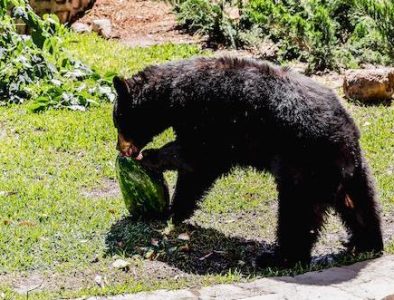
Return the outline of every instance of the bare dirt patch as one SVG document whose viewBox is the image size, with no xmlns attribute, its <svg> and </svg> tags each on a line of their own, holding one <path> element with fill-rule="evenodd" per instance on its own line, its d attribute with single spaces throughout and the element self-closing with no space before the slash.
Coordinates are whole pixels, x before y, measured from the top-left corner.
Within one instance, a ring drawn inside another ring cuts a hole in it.
<svg viewBox="0 0 394 300">
<path fill-rule="evenodd" d="M 135 222 L 126 217 L 115 222 L 106 237 L 106 249 L 86 265 L 76 269 L 66 269 L 55 271 L 38 270 L 27 272 L 11 273 L 0 275 L 0 282 L 20 294 L 40 292 L 52 292 L 73 291 L 84 288 L 93 288 L 98 286 L 96 279 L 98 275 L 105 286 L 115 286 L 119 284 L 131 284 L 145 283 L 154 284 L 163 280 L 174 283 L 185 280 L 199 287 L 206 275 L 224 274 L 232 270 L 236 270 L 245 278 L 265 275 L 256 268 L 254 263 L 256 256 L 267 250 L 271 250 L 274 244 L 275 236 L 277 201 L 273 200 L 263 210 L 221 214 L 199 211 L 189 223 L 173 229 L 170 233 L 164 234 L 165 224 L 157 223 L 147 224 Z M 338 218 L 334 215 L 330 215 L 320 239 L 313 252 L 315 263 L 331 263 L 336 258 L 331 254 L 337 254 L 344 249 L 341 242 L 346 240 L 346 232 Z M 385 211 L 382 218 L 385 243 L 393 237 L 393 227 L 394 213 Z M 131 264 L 127 270 L 115 269 L 112 264 L 119 257 Z M 180 239 L 180 235 L 186 233 L 191 240 Z"/>
<path fill-rule="evenodd" d="M 86 190 L 82 192 L 82 195 L 88 198 L 96 199 L 103 198 L 115 198 L 120 197 L 121 194 L 120 189 L 118 183 L 114 180 L 106 179 L 100 186 L 94 189 L 90 190 Z"/>
<path fill-rule="evenodd" d="M 130 266 L 127 270 L 123 270 L 112 267 L 111 261 L 106 260 L 95 263 L 85 269 L 71 270 L 66 270 L 62 272 L 38 271 L 12 273 L 0 275 L 0 280 L 2 284 L 8 286 L 17 293 L 23 295 L 40 292 L 51 292 L 70 291 L 85 288 L 93 288 L 98 286 L 96 279 L 97 276 L 101 276 L 104 286 L 108 285 L 110 286 L 127 282 L 133 282 L 138 281 L 143 282 L 147 281 L 152 282 L 163 279 L 182 278 L 188 277 L 189 275 L 162 262 L 146 260 L 144 263 L 135 259 L 128 259 Z"/>
<path fill-rule="evenodd" d="M 117 37 L 126 44 L 132 46 L 147 46 L 169 42 L 174 43 L 198 43 L 201 39 L 184 33 L 176 29 L 176 19 L 171 6 L 163 1 L 146 1 L 124 0 L 97 0 L 92 9 L 81 19 L 78 22 L 84 23 L 90 25 L 93 20 L 106 18 L 111 20 L 113 29 L 113 36 Z"/>
</svg>

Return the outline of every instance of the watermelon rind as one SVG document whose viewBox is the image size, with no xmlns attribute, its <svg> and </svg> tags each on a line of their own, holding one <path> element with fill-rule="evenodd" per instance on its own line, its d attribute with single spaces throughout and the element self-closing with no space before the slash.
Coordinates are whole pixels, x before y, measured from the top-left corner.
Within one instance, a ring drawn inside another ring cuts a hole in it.
<svg viewBox="0 0 394 300">
<path fill-rule="evenodd" d="M 169 197 L 168 188 L 162 173 L 154 172 L 146 169 L 137 161 L 134 158 L 118 156 L 116 160 L 116 171 L 119 184 L 126 207 L 133 218 L 138 219 L 142 219 L 163 218 L 169 207 Z"/>
</svg>

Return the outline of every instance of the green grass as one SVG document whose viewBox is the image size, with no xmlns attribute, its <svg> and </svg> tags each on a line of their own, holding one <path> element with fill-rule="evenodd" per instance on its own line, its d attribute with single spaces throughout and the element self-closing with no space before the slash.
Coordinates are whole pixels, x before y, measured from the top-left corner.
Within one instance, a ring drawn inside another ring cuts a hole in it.
<svg viewBox="0 0 394 300">
<path fill-rule="evenodd" d="M 394 120 L 394 108 L 392 104 L 390 107 L 380 106 L 359 107 L 348 105 L 356 121 L 362 132 L 361 142 L 364 150 L 369 161 L 378 184 L 378 189 L 382 203 L 390 206 L 394 205 Z"/>
<path fill-rule="evenodd" d="M 28 105 L 0 107 L 0 289 L 10 298 L 25 298 L 25 295 L 17 295 L 12 287 L 17 282 L 36 274 L 49 284 L 29 294 L 30 298 L 47 299 L 88 295 L 103 295 L 166 288 L 177 288 L 243 280 L 259 276 L 280 274 L 270 271 L 256 272 L 251 262 L 256 252 L 265 247 L 263 240 L 272 240 L 275 222 L 274 202 L 277 196 L 272 177 L 254 170 L 235 168 L 231 174 L 218 180 L 192 221 L 193 225 L 186 225 L 164 234 L 165 224 L 138 224 L 130 222 L 120 195 L 111 191 L 116 187 L 114 171 L 116 133 L 112 124 L 110 104 L 104 104 L 87 112 L 57 111 L 52 110 L 37 114 L 30 112 Z M 68 41 L 70 50 L 102 74 L 109 71 L 129 75 L 149 64 L 187 57 L 202 53 L 196 46 L 170 45 L 131 49 L 114 42 L 104 41 L 92 35 L 72 35 Z M 394 210 L 394 108 L 382 106 L 364 107 L 346 104 L 362 130 L 362 143 L 377 180 L 379 193 L 386 212 Z M 111 268 L 112 261 L 120 257 L 132 263 L 129 273 Z M 152 147 L 159 146 L 174 138 L 173 132 L 168 130 L 153 141 Z M 105 276 L 107 283 L 105 288 L 98 288 L 94 281 L 96 273 Z M 178 233 L 187 232 L 191 235 L 191 242 L 177 240 Z M 175 173 L 168 173 L 167 178 L 172 186 L 174 182 Z M 392 241 L 385 249 L 394 254 L 394 246 Z M 152 238 L 161 241 L 158 246 L 151 243 Z M 153 251 L 155 260 L 145 258 Z M 214 253 L 209 258 L 200 259 L 210 253 Z M 182 271 L 172 271 L 167 265 Z M 191 250 L 182 250 L 187 245 Z"/>
<path fill-rule="evenodd" d="M 95 109 L 85 114 L 77 112 L 73 114 L 66 111 L 51 111 L 38 115 L 27 112 L 25 107 L 16 106 L 8 108 L 1 108 L 0 122 L 3 129 L 2 143 L 8 146 L 1 149 L 1 167 L 3 172 L 0 189 L 4 194 L 1 199 L 1 208 L 3 221 L 0 239 L 1 271 L 22 270 L 54 266 L 72 260 L 83 261 L 92 254 L 91 243 L 100 243 L 100 232 L 104 233 L 106 223 L 112 221 L 115 215 L 108 210 L 116 205 L 115 198 L 104 201 L 97 201 L 83 196 L 82 192 L 87 191 L 100 183 L 103 178 L 113 178 L 114 157 L 113 140 L 115 135 L 110 117 L 110 105 Z M 120 210 L 114 214 L 119 216 Z"/>
<path fill-rule="evenodd" d="M 157 45 L 149 47 L 138 47 L 132 48 L 125 46 L 118 42 L 114 41 L 105 41 L 96 35 L 90 34 L 69 34 L 67 42 L 72 53 L 76 55 L 87 64 L 102 74 L 109 72 L 116 72 L 117 74 L 126 76 L 140 70 L 150 64 L 166 62 L 167 61 L 187 58 L 199 54 L 209 55 L 209 51 L 203 51 L 197 46 L 182 44 L 171 44 Z"/>
</svg>

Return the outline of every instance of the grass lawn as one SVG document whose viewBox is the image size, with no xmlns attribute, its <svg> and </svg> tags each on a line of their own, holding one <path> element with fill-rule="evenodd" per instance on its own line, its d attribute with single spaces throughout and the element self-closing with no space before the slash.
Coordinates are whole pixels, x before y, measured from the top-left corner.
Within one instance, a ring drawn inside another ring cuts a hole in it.
<svg viewBox="0 0 394 300">
<path fill-rule="evenodd" d="M 28 105 L 0 107 L 0 270 L 0 290 L 5 298 L 26 298 L 26 291 L 33 289 L 29 294 L 29 298 L 79 297 L 85 295 L 104 295 L 164 288 L 176 288 L 251 279 L 258 276 L 278 274 L 271 270 L 255 271 L 252 258 L 263 249 L 269 248 L 274 239 L 276 216 L 276 192 L 272 177 L 252 170 L 235 168 L 229 175 L 219 179 L 189 224 L 172 230 L 165 224 L 150 224 L 134 223 L 129 220 L 114 177 L 115 147 L 116 134 L 112 124 L 110 103 L 83 112 L 67 111 L 49 111 L 39 114 L 29 112 Z M 377 180 L 386 228 L 386 252 L 394 253 L 392 234 L 394 203 L 394 105 L 364 107 L 353 104 L 346 104 L 362 130 L 362 144 Z M 71 35 L 68 47 L 85 62 L 102 73 L 113 71 L 127 76 L 149 64 L 201 54 L 197 47 L 184 45 L 168 45 L 131 49 L 114 42 L 104 41 L 92 35 L 82 36 Z M 343 230 L 333 217 L 314 253 L 318 256 L 338 249 L 338 236 L 343 236 Z M 151 146 L 159 146 L 174 138 L 172 131 L 168 130 L 154 140 Z M 127 260 L 130 264 L 126 269 L 116 269 L 111 264 L 117 259 Z M 175 173 L 167 173 L 169 184 L 174 185 Z M 184 238 L 180 233 L 187 233 L 190 240 Z"/>
</svg>

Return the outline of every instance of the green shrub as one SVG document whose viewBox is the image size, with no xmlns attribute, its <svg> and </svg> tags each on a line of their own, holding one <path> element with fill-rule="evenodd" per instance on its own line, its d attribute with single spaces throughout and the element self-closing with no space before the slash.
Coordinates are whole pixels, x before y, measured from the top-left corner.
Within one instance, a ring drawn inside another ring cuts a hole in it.
<svg viewBox="0 0 394 300">
<path fill-rule="evenodd" d="M 238 37 L 238 32 L 236 24 L 233 23 L 224 12 L 225 1 L 221 1 L 217 3 L 207 0 L 186 0 L 184 1 L 176 2 L 174 8 L 177 15 L 178 24 L 183 28 L 192 33 L 198 33 L 202 35 L 207 35 L 209 41 L 234 47 L 237 47 Z"/>
<path fill-rule="evenodd" d="M 213 5 L 207 0 L 188 0 L 183 2 L 176 5 L 175 9 L 177 13 L 177 18 L 179 25 L 187 30 L 192 33 L 198 32 L 202 34 L 207 34 L 212 31 L 217 30 L 219 28 L 214 28 L 215 24 L 215 19 L 219 18 L 218 14 L 218 10 L 217 6 Z"/>
<path fill-rule="evenodd" d="M 104 80 L 95 72 L 71 57 L 64 48 L 64 37 L 67 33 L 67 29 L 59 23 L 55 16 L 47 16 L 42 19 L 34 13 L 30 6 L 23 0 L 2 0 L 0 8 L 0 22 L 3 26 L 0 30 L 0 105 L 12 103 L 18 104 L 33 98 L 31 109 L 38 111 L 51 107 L 56 108 L 67 108 L 77 110 L 83 110 L 100 100 L 108 101 L 114 99 L 114 94 L 109 86 L 110 73 Z M 29 27 L 30 35 L 19 35 L 16 30 L 16 19 L 22 20 Z"/>
<path fill-rule="evenodd" d="M 310 48 L 310 54 L 308 62 L 308 71 L 310 72 L 320 70 L 332 69 L 337 67 L 334 57 L 334 49 L 337 42 L 335 34 L 336 25 L 334 20 L 330 18 L 328 9 L 316 1 L 311 9 L 312 11 L 307 24 L 309 25 L 308 32 L 308 40 Z"/>
<path fill-rule="evenodd" d="M 358 22 L 349 38 L 346 43 L 341 49 L 343 49 L 342 52 L 347 52 L 351 54 L 351 55 L 358 65 L 367 63 L 372 64 L 376 64 L 385 65 L 390 64 L 390 52 L 386 42 L 384 41 L 383 37 L 377 28 L 375 22 L 371 18 L 367 17 L 361 17 Z"/>
<path fill-rule="evenodd" d="M 387 0 L 356 0 L 356 3 L 361 10 L 367 15 L 371 17 L 375 22 L 377 30 L 379 31 L 382 37 L 387 43 L 389 47 L 392 56 L 394 56 L 394 2 Z"/>
<path fill-rule="evenodd" d="M 241 16 L 239 21 L 230 20 L 225 12 L 226 5 L 231 5 L 231 1 L 212 2 L 207 0 L 185 0 L 175 6 L 179 21 L 182 27 L 208 35 L 210 40 L 215 40 L 221 44 L 242 47 L 257 46 L 262 43 L 268 41 L 275 43 L 278 49 L 276 60 L 281 61 L 297 60 L 308 63 L 308 72 L 347 67 L 356 67 L 361 64 L 370 63 L 389 64 L 394 54 L 394 4 L 388 0 L 284 0 L 250 0 L 243 6 L 241 1 L 236 2 Z"/>
</svg>

